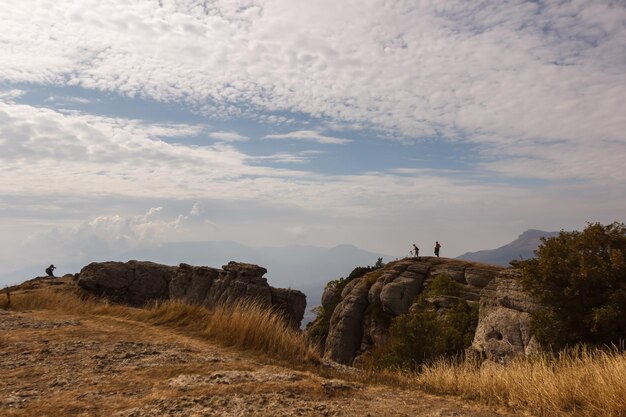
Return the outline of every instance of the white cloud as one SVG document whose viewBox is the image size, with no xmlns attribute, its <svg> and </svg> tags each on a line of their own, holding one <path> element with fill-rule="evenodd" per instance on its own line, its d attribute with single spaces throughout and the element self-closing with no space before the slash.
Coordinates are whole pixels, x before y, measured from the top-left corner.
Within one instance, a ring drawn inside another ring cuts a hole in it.
<svg viewBox="0 0 626 417">
<path fill-rule="evenodd" d="M 80 2 L 25 0 L 0 9 L 0 83 L 75 86 L 166 102 L 179 102 L 214 118 L 242 118 L 295 130 L 266 137 L 344 145 L 349 139 L 322 134 L 350 129 L 376 129 L 378 137 L 463 142 L 472 145 L 468 171 L 423 170 L 408 166 L 381 172 L 338 176 L 320 175 L 304 170 L 268 168 L 263 163 L 306 163 L 318 155 L 308 152 L 282 152 L 252 157 L 229 143 L 246 137 L 233 131 L 210 132 L 205 124 L 158 124 L 15 104 L 26 93 L 20 89 L 0 91 L 0 210 L 14 210 L 13 218 L 31 221 L 20 205 L 5 208 L 6 196 L 66 197 L 55 206 L 36 209 L 55 219 L 72 201 L 97 195 L 149 201 L 148 207 L 167 207 L 155 201 L 199 201 L 204 211 L 212 211 L 216 200 L 228 206 L 224 211 L 243 210 L 251 220 L 232 221 L 220 233 L 222 238 L 273 239 L 291 227 L 303 227 L 308 238 L 330 244 L 345 241 L 367 242 L 370 248 L 399 245 L 413 233 L 447 241 L 445 248 L 479 249 L 471 240 L 492 224 L 491 235 L 513 230 L 513 235 L 539 219 L 550 228 L 570 227 L 583 220 L 613 220 L 623 215 L 626 154 L 626 71 L 626 10 L 621 2 L 465 2 L 409 2 L 387 1 L 345 2 L 285 0 L 235 2 L 84 0 Z M 107 236 L 152 236 L 150 222 L 174 223 L 179 216 L 163 218 L 162 210 L 136 222 L 122 210 L 105 212 L 98 225 Z M 162 140 L 204 134 L 217 141 L 209 146 L 187 146 Z M 501 184 L 502 177 L 539 179 L 538 186 Z M 255 217 L 265 206 L 278 207 L 295 216 L 285 225 L 285 213 Z M 194 207 L 179 219 L 199 217 Z M 307 119 L 306 129 L 296 120 Z"/>
<path fill-rule="evenodd" d="M 7 101 L 12 101 L 16 98 L 18 98 L 26 94 L 26 91 L 19 89 L 11 89 L 7 90 L 0 90 L 0 100 Z"/>
<path fill-rule="evenodd" d="M 272 134 L 264 136 L 265 139 L 282 139 L 302 141 L 308 141 L 315 142 L 323 144 L 340 144 L 340 145 L 349 143 L 352 140 L 341 138 L 331 136 L 323 135 L 318 132 L 309 130 L 302 130 L 300 131 L 295 131 L 283 134 Z"/>
<path fill-rule="evenodd" d="M 81 97 L 65 96 L 58 97 L 54 96 L 50 96 L 44 101 L 51 102 L 59 104 L 89 104 L 93 102 L 92 100 Z"/>
<path fill-rule="evenodd" d="M 215 131 L 217 132 L 212 132 L 208 134 L 209 137 L 218 141 L 226 142 L 230 142 L 243 141 L 249 140 L 249 137 L 241 135 L 235 132 L 229 131 Z"/>
<path fill-rule="evenodd" d="M 540 3 L 517 1 L 511 3 L 450 1 L 445 3 L 395 4 L 383 0 L 360 3 L 312 2 L 286 0 L 240 3 L 218 2 L 200 7 L 192 0 L 154 2 L 146 0 L 129 3 L 116 0 L 48 3 L 43 0 L 29 0 L 1 11 L 0 78 L 15 82 L 64 83 L 160 100 L 184 100 L 213 115 L 235 115 L 294 111 L 339 122 L 362 124 L 415 137 L 439 135 L 470 138 L 476 133 L 511 136 L 521 139 L 538 137 L 579 140 L 594 138 L 622 140 L 626 122 L 617 109 L 626 107 L 625 40 L 626 10 L 620 2 L 554 2 Z"/>
</svg>

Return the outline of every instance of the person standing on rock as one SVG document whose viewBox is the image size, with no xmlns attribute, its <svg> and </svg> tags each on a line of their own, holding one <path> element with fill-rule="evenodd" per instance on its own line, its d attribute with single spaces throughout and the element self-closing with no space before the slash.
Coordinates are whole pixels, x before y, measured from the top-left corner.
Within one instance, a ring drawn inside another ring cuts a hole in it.
<svg viewBox="0 0 626 417">
<path fill-rule="evenodd" d="M 419 255 L 419 249 L 414 243 L 413 246 L 414 250 L 413 248 L 414 257 L 416 257 L 416 259 Z"/>
<path fill-rule="evenodd" d="M 46 275 L 50 277 L 54 277 L 54 273 L 53 272 L 56 267 L 52 264 L 47 268 L 45 269 Z"/>
<path fill-rule="evenodd" d="M 439 253 L 441 245 L 440 244 L 437 240 L 434 247 L 434 252 L 437 258 L 438 256 L 439 258 Z"/>
</svg>

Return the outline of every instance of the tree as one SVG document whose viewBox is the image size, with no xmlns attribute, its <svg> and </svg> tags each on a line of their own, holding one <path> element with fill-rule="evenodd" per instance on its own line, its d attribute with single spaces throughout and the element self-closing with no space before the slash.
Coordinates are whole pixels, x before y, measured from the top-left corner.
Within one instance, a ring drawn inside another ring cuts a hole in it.
<svg viewBox="0 0 626 417">
<path fill-rule="evenodd" d="M 616 222 L 611 224 L 589 223 L 582 232 L 569 232 L 561 231 L 558 236 L 550 238 L 542 238 L 542 243 L 535 253 L 537 258 L 517 263 L 522 272 L 522 284 L 546 306 L 545 310 L 535 313 L 533 317 L 533 326 L 535 334 L 543 345 L 558 349 L 581 342 L 597 345 L 618 344 L 626 338 L 626 225 Z"/>
</svg>

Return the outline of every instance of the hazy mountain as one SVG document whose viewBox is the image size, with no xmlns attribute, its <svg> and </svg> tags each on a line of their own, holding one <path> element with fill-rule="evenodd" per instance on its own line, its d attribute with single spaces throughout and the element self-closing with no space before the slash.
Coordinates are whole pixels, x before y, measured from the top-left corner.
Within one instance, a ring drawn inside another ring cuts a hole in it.
<svg viewBox="0 0 626 417">
<path fill-rule="evenodd" d="M 517 239 L 510 243 L 498 248 L 489 250 L 484 250 L 476 252 L 468 252 L 456 258 L 458 259 L 508 266 L 511 260 L 529 259 L 535 257 L 534 252 L 541 242 L 540 237 L 552 237 L 558 235 L 558 232 L 549 232 L 533 229 L 529 229 L 520 235 Z"/>
</svg>

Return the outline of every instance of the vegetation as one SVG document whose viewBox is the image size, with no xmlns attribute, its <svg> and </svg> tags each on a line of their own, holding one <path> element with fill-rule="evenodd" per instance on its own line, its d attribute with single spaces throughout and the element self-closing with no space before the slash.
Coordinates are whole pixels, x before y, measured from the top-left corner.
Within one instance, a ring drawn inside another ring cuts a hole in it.
<svg viewBox="0 0 626 417">
<path fill-rule="evenodd" d="M 547 417 L 573 416 L 582 417 L 626 417 L 626 354 L 617 349 L 599 349 L 580 347 L 565 350 L 556 355 L 549 354 L 532 358 L 519 358 L 506 365 L 480 366 L 476 363 L 469 361 L 440 360 L 422 367 L 421 373 L 405 377 L 416 385 L 433 393 L 454 395 L 491 405 L 504 405 L 516 409 L 524 409 L 535 415 Z"/>
<path fill-rule="evenodd" d="M 459 297 L 450 308 L 437 310 L 430 301 L 434 297 L 456 297 L 460 294 L 458 284 L 449 277 L 442 274 L 434 277 L 429 289 L 421 294 L 416 302 L 414 310 L 393 319 L 390 329 L 390 338 L 387 344 L 377 347 L 372 353 L 370 365 L 379 368 L 389 368 L 416 369 L 424 362 L 442 356 L 459 355 L 471 344 L 478 318 L 478 305 L 470 306 L 466 301 Z"/>
<path fill-rule="evenodd" d="M 11 307 L 15 310 L 52 310 L 75 314 L 102 315 L 142 322 L 159 326 L 168 326 L 190 335 L 214 341 L 223 345 L 230 346 L 265 354 L 276 359 L 285 360 L 291 363 L 318 362 L 320 356 L 311 348 L 305 335 L 289 327 L 285 320 L 273 311 L 251 301 L 243 301 L 227 306 L 221 306 L 211 309 L 196 305 L 192 305 L 177 301 L 156 302 L 141 309 L 112 304 L 105 301 L 90 298 L 84 299 L 73 293 L 44 289 L 40 290 L 13 294 Z"/>
<path fill-rule="evenodd" d="M 542 240 L 542 244 L 536 252 L 537 258 L 516 263 L 523 273 L 522 281 L 526 288 L 548 308 L 533 315 L 533 332 L 544 346 L 550 346 L 556 350 L 582 342 L 597 346 L 608 345 L 618 345 L 626 334 L 626 226 L 620 222 L 606 225 L 590 224 L 581 232 L 560 232 L 559 236 Z"/>
</svg>

